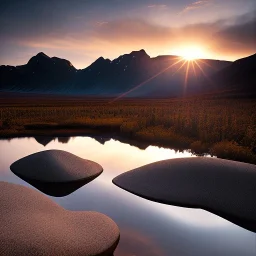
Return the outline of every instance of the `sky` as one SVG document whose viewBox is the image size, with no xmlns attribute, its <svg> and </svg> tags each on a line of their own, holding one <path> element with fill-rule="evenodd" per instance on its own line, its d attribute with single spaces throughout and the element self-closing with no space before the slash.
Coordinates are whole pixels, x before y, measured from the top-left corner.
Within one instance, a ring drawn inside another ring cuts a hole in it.
<svg viewBox="0 0 256 256">
<path fill-rule="evenodd" d="M 256 53 L 256 0 L 176 0 L 172 1 L 162 0 L 42 0 L 0 0 L 0 65 L 19 65 L 26 64 L 30 58 L 39 52 L 43 52 L 49 56 L 55 56 L 69 60 L 77 69 L 85 68 L 101 56 L 112 60 L 123 54 L 136 50 L 144 49 L 152 57 L 160 55 L 186 55 L 194 53 L 195 57 L 228 60 L 236 60 Z"/>
</svg>

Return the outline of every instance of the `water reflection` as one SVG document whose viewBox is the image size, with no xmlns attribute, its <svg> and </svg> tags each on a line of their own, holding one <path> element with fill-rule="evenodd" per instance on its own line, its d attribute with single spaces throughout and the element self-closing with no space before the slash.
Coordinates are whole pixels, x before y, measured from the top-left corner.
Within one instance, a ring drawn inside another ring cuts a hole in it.
<svg viewBox="0 0 256 256">
<path fill-rule="evenodd" d="M 55 138 L 50 136 L 38 136 L 34 137 L 36 141 L 40 144 L 44 146 L 48 145 L 51 141 L 55 140 Z"/>
<path fill-rule="evenodd" d="M 93 138 L 85 137 L 74 137 L 69 140 L 67 144 L 62 144 L 57 140 L 51 141 L 45 147 L 32 138 L 14 139 L 9 141 L 5 140 L 0 141 L 0 151 L 5 153 L 0 154 L 0 180 L 24 185 L 32 187 L 14 175 L 9 168 L 10 164 L 18 159 L 30 154 L 47 149 L 56 149 L 65 150 L 86 159 L 90 159 L 102 165 L 104 169 L 103 174 L 93 181 L 66 197 L 52 199 L 67 209 L 74 210 L 94 210 L 110 216 L 120 227 L 122 237 L 114 256 L 169 256 L 173 255 L 196 256 L 214 255 L 227 256 L 254 256 L 256 252 L 256 234 L 241 228 L 215 215 L 199 209 L 188 209 L 155 203 L 133 195 L 122 190 L 112 184 L 112 179 L 119 174 L 128 170 L 153 162 L 170 158 L 192 156 L 189 152 L 178 153 L 173 150 L 149 146 L 144 150 L 137 147 L 122 143 L 113 139 L 107 140 L 102 144 Z"/>
<path fill-rule="evenodd" d="M 100 144 L 104 145 L 104 144 L 112 139 L 113 139 L 120 142 L 131 145 L 143 150 L 149 146 L 151 145 L 146 142 L 139 142 L 135 140 L 130 138 L 126 138 L 117 134 L 113 133 L 114 134 L 104 135 L 105 136 L 97 135 L 88 135 L 88 137 L 92 138 L 99 142 Z M 57 136 L 43 136 L 40 135 L 32 137 L 38 142 L 38 143 L 44 146 L 46 146 L 53 141 L 57 140 L 57 141 L 62 143 L 65 144 L 69 142 L 72 137 L 65 136 L 67 137 L 61 136 L 63 137 Z M 11 141 L 15 138 L 8 138 L 3 140 L 5 140 Z M 82 136 L 85 137 L 86 135 Z M 0 139 L 1 141 L 1 137 Z"/>
<path fill-rule="evenodd" d="M 30 179 L 27 177 L 20 175 L 15 174 L 17 175 L 17 176 L 40 191 L 47 195 L 55 197 L 63 197 L 68 195 L 72 193 L 81 187 L 92 181 L 95 177 L 95 176 L 89 179 L 88 178 L 76 181 L 64 182 L 47 182 L 36 180 Z"/>
<path fill-rule="evenodd" d="M 34 139 L 40 144 L 44 146 L 46 146 L 51 142 L 56 140 L 57 138 L 57 141 L 62 143 L 64 144 L 68 143 L 71 138 L 72 137 L 60 137 L 44 136 L 35 136 Z"/>
</svg>

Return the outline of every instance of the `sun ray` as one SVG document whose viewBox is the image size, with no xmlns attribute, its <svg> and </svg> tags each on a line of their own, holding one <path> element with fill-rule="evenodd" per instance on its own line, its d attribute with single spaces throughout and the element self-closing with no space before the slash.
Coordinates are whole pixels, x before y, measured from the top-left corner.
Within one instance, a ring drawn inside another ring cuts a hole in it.
<svg viewBox="0 0 256 256">
<path fill-rule="evenodd" d="M 196 70 L 195 71 L 194 61 L 191 62 L 194 74 L 195 77 L 197 77 Z"/>
<path fill-rule="evenodd" d="M 204 76 L 208 78 L 208 77 L 205 73 L 201 66 L 199 65 L 197 61 L 195 61 L 195 63 L 201 71 Z"/>
<path fill-rule="evenodd" d="M 138 85 L 134 87 L 128 91 L 122 94 L 111 101 L 108 103 L 112 103 L 128 94 L 142 86 L 152 80 L 166 71 L 172 67 L 176 65 L 180 62 L 184 60 L 179 58 L 180 59 L 176 62 L 172 64 L 158 73 L 148 79 L 144 81 Z"/>
<path fill-rule="evenodd" d="M 214 85 L 213 81 L 207 76 L 202 68 L 197 62 L 196 60 L 195 63 L 197 66 L 198 66 L 202 73 L 210 83 Z"/>
<path fill-rule="evenodd" d="M 198 72 L 196 68 L 195 69 L 195 64 L 206 78 L 208 78 L 206 79 L 212 83 L 213 83 L 211 80 L 204 71 L 199 62 L 201 62 L 211 67 L 211 65 L 207 63 L 202 60 L 197 59 L 190 59 L 182 57 L 175 57 L 171 59 L 174 60 L 178 59 L 176 62 L 165 68 L 156 74 L 147 79 L 124 93 L 115 98 L 111 101 L 108 103 L 110 103 L 114 102 L 139 88 L 157 77 L 172 67 L 176 66 L 178 63 L 182 63 L 181 64 L 178 68 L 172 75 L 173 76 L 179 72 L 185 65 L 187 65 L 186 67 L 184 81 L 184 87 L 183 92 L 184 96 L 187 90 L 187 89 L 191 66 L 192 66 L 193 72 L 195 77 L 198 77 Z"/>
<path fill-rule="evenodd" d="M 216 70 L 217 69 L 205 61 L 201 59 L 196 60 L 200 62 L 201 62 L 210 67 L 211 68 Z"/>
<path fill-rule="evenodd" d="M 190 61 L 188 61 L 187 64 L 185 77 L 184 82 L 184 86 L 183 95 L 185 95 L 187 89 L 188 79 L 188 74 L 190 66 Z"/>
<path fill-rule="evenodd" d="M 182 60 L 184 61 L 183 64 L 171 75 L 173 76 L 178 73 L 181 68 L 189 61 L 186 60 Z"/>
</svg>

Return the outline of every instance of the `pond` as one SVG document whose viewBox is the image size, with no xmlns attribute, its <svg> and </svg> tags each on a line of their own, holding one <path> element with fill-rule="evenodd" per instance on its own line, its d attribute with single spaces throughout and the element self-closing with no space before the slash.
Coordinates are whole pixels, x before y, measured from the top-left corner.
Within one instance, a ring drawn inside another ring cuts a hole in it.
<svg viewBox="0 0 256 256">
<path fill-rule="evenodd" d="M 15 161 L 30 154 L 44 150 L 53 149 L 65 150 L 83 158 L 95 161 L 103 166 L 104 172 L 96 179 L 69 195 L 61 198 L 53 197 L 50 198 L 66 209 L 75 211 L 82 210 L 98 211 L 110 217 L 119 225 L 121 236 L 119 244 L 115 252 L 114 256 L 206 256 L 230 256 L 256 256 L 256 234 L 246 230 L 213 214 L 203 210 L 178 207 L 152 202 L 129 193 L 117 187 L 112 183 L 112 179 L 123 172 L 153 162 L 166 159 L 193 156 L 189 151 L 179 152 L 153 146 L 143 147 L 133 146 L 108 137 L 95 137 L 81 137 L 63 138 L 39 137 L 4 139 L 0 140 L 0 180 L 23 185 L 36 189 L 13 174 L 9 167 Z"/>
</svg>

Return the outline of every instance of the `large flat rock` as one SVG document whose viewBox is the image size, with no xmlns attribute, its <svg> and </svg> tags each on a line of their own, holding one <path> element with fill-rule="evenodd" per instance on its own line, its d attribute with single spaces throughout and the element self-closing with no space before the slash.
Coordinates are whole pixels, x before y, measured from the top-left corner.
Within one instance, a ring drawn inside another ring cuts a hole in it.
<svg viewBox="0 0 256 256">
<path fill-rule="evenodd" d="M 67 195 L 96 178 L 98 176 L 102 173 L 103 169 L 99 164 L 92 161 L 83 159 L 68 152 L 57 150 L 47 150 L 27 156 L 13 163 L 10 168 L 14 174 L 26 181 L 41 191 L 49 195 L 56 196 L 63 196 Z"/>
<path fill-rule="evenodd" d="M 46 196 L 35 190 L 20 185 L 16 185 L 4 182 L 0 182 L 0 231 L 0 255 L 17 255 L 21 256 L 34 255 L 40 256 L 47 255 L 64 256 L 69 255 L 80 256 L 91 256 L 96 255 L 103 256 L 112 255 L 119 241 L 119 230 L 115 222 L 108 217 L 100 213 L 83 211 L 69 211 L 64 209 L 52 201 Z"/>
<path fill-rule="evenodd" d="M 195 208 L 201 208 L 218 215 L 242 227 L 251 231 L 256 232 L 256 165 L 220 159 L 212 158 L 196 157 L 198 158 L 187 158 L 166 160 L 146 165 L 127 172 L 120 175 L 113 179 L 113 183 L 123 189 L 141 197 L 158 202 L 171 205 Z"/>
</svg>

